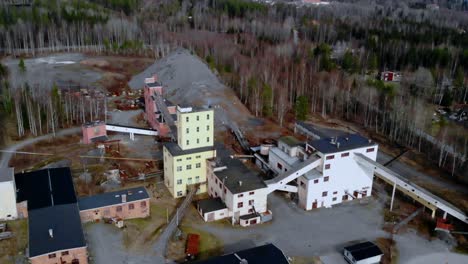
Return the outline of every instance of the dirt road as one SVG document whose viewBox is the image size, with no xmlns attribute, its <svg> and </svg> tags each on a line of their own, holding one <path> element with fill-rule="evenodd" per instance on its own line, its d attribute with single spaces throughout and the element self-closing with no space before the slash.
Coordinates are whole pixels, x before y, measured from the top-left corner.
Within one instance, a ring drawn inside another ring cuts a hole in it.
<svg viewBox="0 0 468 264">
<path fill-rule="evenodd" d="M 13 152 L 23 148 L 29 145 L 36 143 L 40 141 L 49 139 L 54 137 L 54 134 L 47 134 L 38 137 L 32 138 L 27 139 L 22 141 L 3 149 L 3 150 L 11 152 Z M 81 132 L 81 127 L 75 127 L 71 128 L 65 129 L 58 131 L 55 135 L 56 137 L 63 136 L 65 136 L 75 134 Z M 8 167 L 8 165 L 14 153 L 3 152 L 1 155 L 0 163 L 0 167 Z"/>
</svg>

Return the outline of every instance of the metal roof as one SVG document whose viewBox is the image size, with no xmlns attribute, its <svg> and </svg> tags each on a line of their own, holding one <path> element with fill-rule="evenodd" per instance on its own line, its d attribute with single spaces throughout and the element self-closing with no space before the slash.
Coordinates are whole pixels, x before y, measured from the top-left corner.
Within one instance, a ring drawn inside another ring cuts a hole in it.
<svg viewBox="0 0 468 264">
<path fill-rule="evenodd" d="M 349 251 L 355 260 L 358 261 L 373 257 L 378 256 L 383 254 L 379 247 L 373 243 L 368 241 L 357 244 L 345 247 L 343 248 L 347 251 Z"/>
<path fill-rule="evenodd" d="M 213 151 L 215 150 L 214 147 L 210 146 L 206 147 L 194 148 L 195 149 L 182 150 L 178 144 L 173 142 L 166 142 L 165 144 L 164 142 L 164 147 L 169 151 L 172 156 L 179 156 L 191 154 L 204 152 L 209 151 Z"/>
<path fill-rule="evenodd" d="M 17 202 L 28 201 L 28 210 L 32 210 L 51 206 L 75 203 L 77 202 L 72 178 L 70 168 L 66 167 L 61 168 L 51 168 L 30 172 L 18 174 L 15 175 L 15 179 L 17 191 Z"/>
<path fill-rule="evenodd" d="M 29 257 L 33 257 L 57 251 L 83 247 L 87 246 L 86 245 L 84 238 L 80 217 L 77 204 L 69 204 L 59 205 L 33 210 L 29 210 L 28 216 L 29 230 Z M 52 230 L 52 237 L 51 237 L 48 230 Z"/>
<path fill-rule="evenodd" d="M 247 264 L 262 264 L 266 263 L 271 264 L 289 264 L 288 260 L 281 250 L 272 244 L 264 245 L 252 248 L 221 256 L 212 258 L 204 261 L 194 262 L 200 264 L 238 264 L 242 262 L 239 259 L 245 259 Z"/>
<path fill-rule="evenodd" d="M 224 209 L 228 208 L 226 206 L 219 197 L 217 198 L 210 198 L 198 201 L 197 203 L 199 208 L 202 210 L 202 213 L 207 213 Z"/>
<path fill-rule="evenodd" d="M 9 182 L 13 181 L 14 177 L 14 169 L 10 167 L 6 167 L 8 168 L 0 168 L 0 182 Z"/>
<path fill-rule="evenodd" d="M 138 187 L 134 188 L 105 193 L 87 197 L 79 198 L 78 202 L 79 208 L 81 211 L 85 210 L 89 210 L 113 205 L 122 204 L 122 195 L 126 195 L 126 202 L 131 202 L 150 198 L 144 187 Z"/>
<path fill-rule="evenodd" d="M 307 143 L 318 151 L 325 154 L 340 152 L 360 148 L 373 146 L 377 145 L 375 142 L 360 135 L 356 134 L 350 134 L 350 135 L 333 138 L 326 138 L 317 140 L 313 140 Z"/>
</svg>

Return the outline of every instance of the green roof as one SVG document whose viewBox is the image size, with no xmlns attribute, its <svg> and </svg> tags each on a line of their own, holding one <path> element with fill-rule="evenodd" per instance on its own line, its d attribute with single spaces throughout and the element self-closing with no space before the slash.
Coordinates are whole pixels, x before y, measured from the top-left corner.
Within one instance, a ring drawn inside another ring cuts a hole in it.
<svg viewBox="0 0 468 264">
<path fill-rule="evenodd" d="M 283 136 L 285 137 L 281 137 L 279 140 L 292 147 L 302 144 L 300 143 L 303 143 L 296 138 L 292 136 Z"/>
</svg>

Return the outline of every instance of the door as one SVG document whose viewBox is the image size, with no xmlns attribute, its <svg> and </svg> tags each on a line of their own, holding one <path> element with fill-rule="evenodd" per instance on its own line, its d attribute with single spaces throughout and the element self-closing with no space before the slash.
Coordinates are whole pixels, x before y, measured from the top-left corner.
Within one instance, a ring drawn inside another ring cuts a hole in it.
<svg viewBox="0 0 468 264">
<path fill-rule="evenodd" d="M 257 223 L 257 219 L 254 219 L 250 221 L 250 225 L 253 225 Z"/>
<path fill-rule="evenodd" d="M 80 263 L 78 259 L 73 259 L 72 262 L 72 264 L 79 264 Z"/>
<path fill-rule="evenodd" d="M 343 201 L 347 201 L 348 199 L 348 195 L 343 195 L 342 198 Z"/>
<path fill-rule="evenodd" d="M 312 203 L 312 208 L 315 209 L 316 209 L 318 204 L 317 203 L 316 201 Z"/>
<path fill-rule="evenodd" d="M 354 195 L 355 198 L 358 198 L 358 193 L 359 195 L 358 191 L 354 191 L 353 195 Z"/>
<path fill-rule="evenodd" d="M 214 221 L 214 213 L 209 213 L 208 216 L 207 221 Z"/>
</svg>

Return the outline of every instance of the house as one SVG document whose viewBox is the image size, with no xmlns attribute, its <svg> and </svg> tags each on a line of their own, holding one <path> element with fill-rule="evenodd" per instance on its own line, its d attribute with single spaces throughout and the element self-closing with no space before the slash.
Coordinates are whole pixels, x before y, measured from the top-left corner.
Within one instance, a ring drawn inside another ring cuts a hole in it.
<svg viewBox="0 0 468 264">
<path fill-rule="evenodd" d="M 213 109 L 197 109 L 190 107 L 177 106 L 177 118 L 178 122 L 177 129 L 177 142 L 166 142 L 163 148 L 164 170 L 164 183 L 174 198 L 184 197 L 187 194 L 191 185 L 199 184 L 199 188 L 198 193 L 206 193 L 207 169 L 207 160 L 216 157 L 216 151 L 214 147 L 214 113 Z"/>
<path fill-rule="evenodd" d="M 58 263 L 67 264 L 84 264 L 88 263 L 87 258 L 87 246 L 84 237 L 77 204 L 64 204 L 31 210 L 29 212 L 28 225 L 29 223 L 29 259 L 31 264 L 54 264 Z"/>
<path fill-rule="evenodd" d="M 17 189 L 17 195 L 16 199 L 19 216 L 28 218 L 29 248 L 29 261 L 33 264 L 54 264 L 56 263 L 87 264 L 87 249 L 79 216 L 79 212 L 71 173 L 69 168 L 53 168 L 18 174 L 15 175 L 15 182 Z"/>
<path fill-rule="evenodd" d="M 267 201 L 268 191 L 267 186 L 259 175 L 245 166 L 240 160 L 231 157 L 230 153 L 225 148 L 218 148 L 219 158 L 209 161 L 208 174 L 208 193 L 211 198 L 197 202 L 197 210 L 205 221 L 212 221 L 230 217 L 233 224 L 239 224 L 242 226 L 248 226 L 264 222 L 264 218 L 271 218 L 271 212 L 267 208 Z"/>
<path fill-rule="evenodd" d="M 402 76 L 400 72 L 390 71 L 383 71 L 382 73 L 381 71 L 380 79 L 387 82 L 400 82 L 402 78 Z"/>
<path fill-rule="evenodd" d="M 82 132 L 83 138 L 82 143 L 85 144 L 90 144 L 96 142 L 102 141 L 106 141 L 108 139 L 107 134 L 106 126 L 105 122 L 101 121 L 96 121 L 92 122 L 88 122 L 82 125 Z"/>
<path fill-rule="evenodd" d="M 279 138 L 277 147 L 271 149 L 269 153 L 269 166 L 278 176 L 266 182 L 270 191 L 279 190 L 297 193 L 298 205 L 306 210 L 324 207 L 329 207 L 347 200 L 363 198 L 371 195 L 373 176 L 373 171 L 362 167 L 354 158 L 354 154 L 361 153 L 375 162 L 378 148 L 377 144 L 359 135 L 352 134 L 344 136 L 311 140 L 305 144 L 301 144 L 290 138 Z"/>
<path fill-rule="evenodd" d="M 13 168 L 0 168 L 0 220 L 15 220 L 18 216 L 16 204 L 16 187 L 14 179 L 14 172 Z"/>
<path fill-rule="evenodd" d="M 290 264 L 287 258 L 284 254 L 279 248 L 272 244 L 267 244 L 265 245 L 259 246 L 252 248 L 221 256 L 208 259 L 209 260 L 199 261 L 195 263 L 200 264 L 237 264 L 241 263 L 256 264 L 262 264 L 266 263 L 271 264 Z"/>
<path fill-rule="evenodd" d="M 373 264 L 380 263 L 383 254 L 378 246 L 371 242 L 367 241 L 368 242 L 364 242 L 345 247 L 343 252 L 345 260 L 352 264 Z"/>
<path fill-rule="evenodd" d="M 150 198 L 145 188 L 143 187 L 134 188 L 105 193 L 81 198 L 78 200 L 78 204 L 80 211 L 80 217 L 83 222 L 98 221 L 104 218 L 118 218 L 122 219 L 143 218 L 150 216 Z"/>
</svg>

